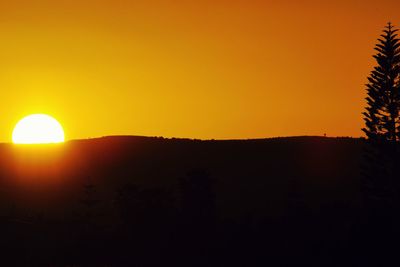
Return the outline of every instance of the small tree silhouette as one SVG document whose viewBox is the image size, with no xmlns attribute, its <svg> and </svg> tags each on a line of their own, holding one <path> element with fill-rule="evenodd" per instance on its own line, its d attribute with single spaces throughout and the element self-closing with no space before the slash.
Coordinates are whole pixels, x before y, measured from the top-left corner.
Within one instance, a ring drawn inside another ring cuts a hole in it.
<svg viewBox="0 0 400 267">
<path fill-rule="evenodd" d="M 94 222 L 94 218 L 96 217 L 96 208 L 99 202 L 96 198 L 96 187 L 93 183 L 87 182 L 87 183 L 83 185 L 83 196 L 80 202 L 82 204 L 84 213 L 83 216 L 84 222 L 87 228 L 90 228 Z"/>
<path fill-rule="evenodd" d="M 367 137 L 367 145 L 363 164 L 364 188 L 367 198 L 376 204 L 380 201 L 386 208 L 388 204 L 397 202 L 396 198 L 399 192 L 399 175 L 397 166 L 399 157 L 397 150 L 397 142 L 400 138 L 400 120 L 399 116 L 400 108 L 400 41 L 397 37 L 396 30 L 389 21 L 378 41 L 375 49 L 378 53 L 374 57 L 377 63 L 373 70 L 368 78 L 367 91 L 367 95 L 366 99 L 367 103 L 366 111 L 363 112 L 365 123 L 363 130 Z"/>
</svg>

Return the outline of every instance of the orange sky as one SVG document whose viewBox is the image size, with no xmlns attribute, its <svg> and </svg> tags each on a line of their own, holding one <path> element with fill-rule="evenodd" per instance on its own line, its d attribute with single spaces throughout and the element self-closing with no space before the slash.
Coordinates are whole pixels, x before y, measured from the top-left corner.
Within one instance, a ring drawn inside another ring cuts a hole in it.
<svg viewBox="0 0 400 267">
<path fill-rule="evenodd" d="M 374 1 L 317 1 L 305 0 L 277 1 L 228 0 L 176 1 L 147 0 L 143 1 L 99 0 L 17 1 L 0 2 L 0 100 L 0 142 L 10 141 L 13 127 L 20 118 L 31 113 L 49 113 L 63 124 L 68 139 L 84 138 L 118 134 L 202 138 L 249 138 L 298 135 L 361 136 L 361 132 L 366 78 L 373 64 L 373 48 L 382 28 L 388 20 L 400 26 L 400 0 Z"/>
</svg>

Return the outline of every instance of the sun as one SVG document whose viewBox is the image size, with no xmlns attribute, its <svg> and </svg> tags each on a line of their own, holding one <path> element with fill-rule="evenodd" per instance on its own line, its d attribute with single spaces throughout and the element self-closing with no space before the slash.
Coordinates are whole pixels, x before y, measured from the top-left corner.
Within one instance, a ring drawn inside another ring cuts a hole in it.
<svg viewBox="0 0 400 267">
<path fill-rule="evenodd" d="M 32 114 L 21 119 L 16 125 L 13 131 L 12 136 L 12 142 L 16 144 L 42 144 L 57 143 L 64 142 L 64 133 L 63 129 L 61 125 L 57 120 L 50 116 L 45 114 Z"/>
</svg>

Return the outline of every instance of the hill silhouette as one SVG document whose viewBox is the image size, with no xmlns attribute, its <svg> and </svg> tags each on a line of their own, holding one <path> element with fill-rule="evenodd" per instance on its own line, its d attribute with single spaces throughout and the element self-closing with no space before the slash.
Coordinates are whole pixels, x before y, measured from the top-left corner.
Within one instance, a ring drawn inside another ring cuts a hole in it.
<svg viewBox="0 0 400 267">
<path fill-rule="evenodd" d="M 1 245 L 8 252 L 10 262 L 18 258 L 18 264 L 37 262 L 39 266 L 77 264 L 108 263 L 112 266 L 124 266 L 128 265 L 149 266 L 169 264 L 198 266 L 226 264 L 248 266 L 265 265 L 294 266 L 298 263 L 318 264 L 334 254 L 336 258 L 323 266 L 335 266 L 340 259 L 346 258 L 351 266 L 347 252 L 353 241 L 362 211 L 360 188 L 360 165 L 364 140 L 352 138 L 298 137 L 240 140 L 200 140 L 130 136 L 114 136 L 84 140 L 74 140 L 61 145 L 39 146 L 17 146 L 3 143 L 0 147 L 1 190 L 0 211 L 4 239 Z M 52 252 L 51 260 L 42 254 L 44 249 Z M 286 253 L 292 255 L 289 259 L 282 259 Z M 24 252 L 16 258 L 15 250 Z"/>
<path fill-rule="evenodd" d="M 263 215 L 267 212 L 281 212 L 278 207 L 288 198 L 288 190 L 292 183 L 299 183 L 315 209 L 326 202 L 356 200 L 359 193 L 360 172 L 359 168 L 362 150 L 363 140 L 350 138 L 300 137 L 240 140 L 213 140 L 169 139 L 153 137 L 127 136 L 114 136 L 92 139 L 70 141 L 61 146 L 19 146 L 4 144 L 0 146 L 0 163 L 3 188 L 27 190 L 51 193 L 57 191 L 56 198 L 61 198 L 64 191 L 72 199 L 71 191 L 84 184 L 90 182 L 102 189 L 106 198 L 107 191 L 111 191 L 128 182 L 147 187 L 156 186 L 175 187 L 180 179 L 193 169 L 201 169 L 207 172 L 216 180 L 218 201 L 224 214 L 231 216 L 245 212 Z"/>
</svg>

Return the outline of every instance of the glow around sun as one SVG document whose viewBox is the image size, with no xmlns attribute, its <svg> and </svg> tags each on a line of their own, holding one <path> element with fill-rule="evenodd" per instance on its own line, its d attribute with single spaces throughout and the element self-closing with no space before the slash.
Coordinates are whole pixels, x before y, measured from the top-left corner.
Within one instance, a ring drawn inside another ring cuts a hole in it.
<svg viewBox="0 0 400 267">
<path fill-rule="evenodd" d="M 63 129 L 61 125 L 57 120 L 50 116 L 45 114 L 32 114 L 21 119 L 16 125 L 13 131 L 12 136 L 12 142 L 16 144 L 42 144 L 57 143 L 64 142 L 65 138 Z"/>
</svg>

